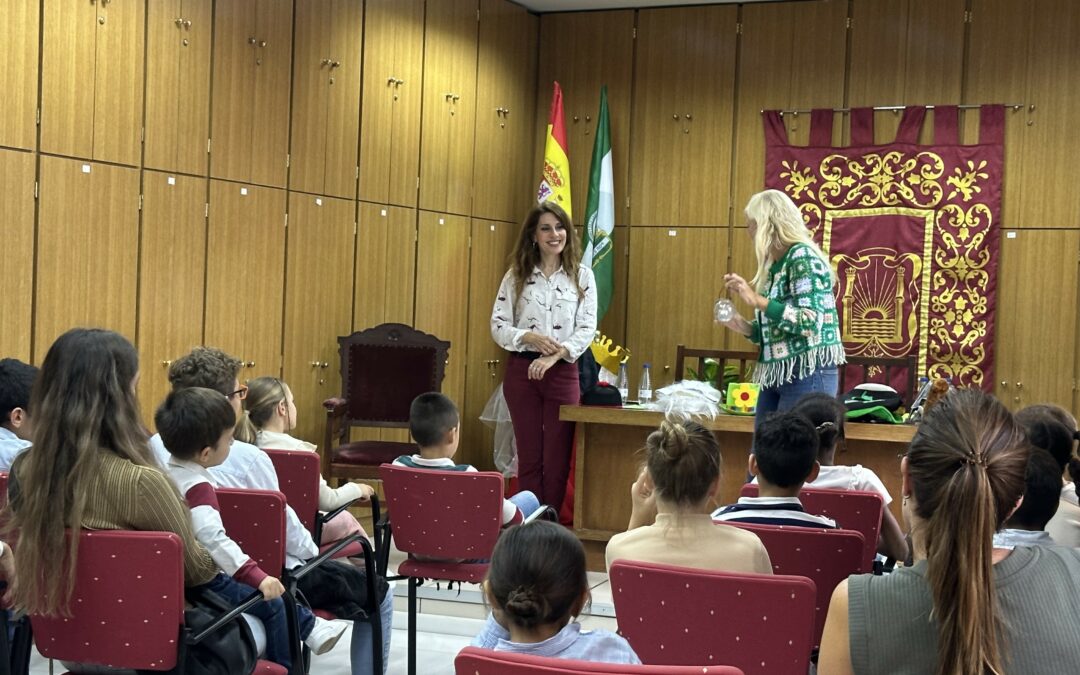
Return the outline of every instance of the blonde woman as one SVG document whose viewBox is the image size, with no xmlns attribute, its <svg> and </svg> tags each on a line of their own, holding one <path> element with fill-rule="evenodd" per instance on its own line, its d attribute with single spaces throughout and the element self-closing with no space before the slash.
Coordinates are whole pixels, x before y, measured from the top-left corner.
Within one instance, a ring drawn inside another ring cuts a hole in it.
<svg viewBox="0 0 1080 675">
<path fill-rule="evenodd" d="M 724 275 L 727 289 L 754 308 L 754 318 L 751 322 L 736 313 L 725 325 L 759 345 L 760 351 L 753 378 L 761 387 L 756 412 L 755 427 L 771 412 L 790 409 L 803 394 L 822 392 L 835 396 L 838 384 L 838 366 L 845 363 L 833 290 L 835 278 L 825 255 L 813 241 L 798 208 L 787 195 L 777 190 L 767 190 L 752 196 L 745 209 L 748 232 L 753 241 L 758 264 L 757 272 L 749 282 L 735 272 Z"/>
</svg>

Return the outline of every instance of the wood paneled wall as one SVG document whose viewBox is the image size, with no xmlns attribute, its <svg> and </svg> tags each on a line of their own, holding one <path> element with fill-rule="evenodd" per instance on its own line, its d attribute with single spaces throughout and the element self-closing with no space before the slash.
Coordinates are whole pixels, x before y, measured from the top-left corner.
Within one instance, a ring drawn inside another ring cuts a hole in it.
<svg viewBox="0 0 1080 675">
<path fill-rule="evenodd" d="M 1080 3 L 1060 0 L 813 0 L 790 2 L 542 15 L 537 115 L 546 115 L 552 79 L 558 79 L 564 91 L 575 202 L 584 198 L 594 122 L 599 84 L 610 86 L 616 201 L 617 296 L 601 328 L 633 351 L 632 387 L 643 362 L 651 362 L 654 387 L 672 382 L 676 344 L 752 349 L 749 343 L 710 324 L 708 311 L 725 271 L 753 275 L 756 265 L 741 210 L 751 195 L 762 188 L 765 156 L 760 110 L 885 105 L 1023 103 L 1024 109 L 1007 113 L 1006 160 L 997 320 L 995 392 L 1012 407 L 1048 400 L 1075 409 L 1080 343 L 1077 339 L 1080 244 L 1080 197 L 1068 164 L 1076 149 L 1074 125 L 1080 106 Z M 879 142 L 892 141 L 900 116 L 877 112 L 874 131 Z M 788 115 L 783 119 L 795 143 L 808 142 L 809 115 Z M 847 117 L 838 113 L 833 143 L 847 143 Z M 963 142 L 974 142 L 977 115 L 966 114 Z M 922 141 L 933 126 L 930 112 Z M 537 135 L 536 157 L 543 155 Z"/>
<path fill-rule="evenodd" d="M 659 385 L 670 381 L 676 344 L 750 347 L 711 324 L 708 312 L 726 270 L 753 273 L 753 257 L 740 209 L 763 182 L 764 151 L 759 110 L 824 106 L 1016 102 L 1027 107 L 1008 116 L 997 342 L 998 393 L 1012 406 L 1047 400 L 1073 407 L 1080 343 L 1076 339 L 1080 274 L 1080 191 L 1071 186 L 1072 128 L 1080 100 L 1080 5 L 1069 0 L 826 0 L 532 15 L 507 0 L 118 0 L 105 5 L 36 0 L 0 8 L 0 195 L 5 261 L 0 281 L 0 354 L 40 361 L 56 333 L 87 322 L 119 330 L 135 340 L 144 359 L 140 393 L 147 417 L 167 389 L 167 364 L 197 343 L 217 344 L 245 360 L 244 377 L 278 374 L 292 385 L 300 410 L 300 435 L 318 443 L 323 428 L 320 401 L 339 390 L 336 336 L 388 320 L 413 324 L 453 340 L 445 389 L 463 408 L 462 460 L 490 467 L 490 435 L 475 420 L 502 373 L 505 358 L 487 334 L 490 304 L 520 219 L 531 203 L 553 79 L 563 86 L 576 211 L 582 218 L 600 85 L 609 85 L 617 208 L 615 301 L 601 328 L 634 351 L 634 373 L 648 360 Z M 807 140 L 806 115 L 784 117 L 793 138 Z M 883 112 L 877 118 L 879 140 L 889 140 L 898 118 Z M 846 138 L 846 120 L 838 114 L 835 141 Z M 971 140 L 975 120 L 966 119 L 963 133 Z"/>
</svg>

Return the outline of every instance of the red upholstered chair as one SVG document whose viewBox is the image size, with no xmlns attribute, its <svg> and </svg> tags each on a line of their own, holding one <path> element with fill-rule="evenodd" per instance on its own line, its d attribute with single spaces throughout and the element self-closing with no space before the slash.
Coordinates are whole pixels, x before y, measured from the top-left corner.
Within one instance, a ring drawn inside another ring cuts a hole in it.
<svg viewBox="0 0 1080 675">
<path fill-rule="evenodd" d="M 856 531 L 780 526 L 733 522 L 726 522 L 717 526 L 732 525 L 752 532 L 760 538 L 768 552 L 775 574 L 807 577 L 814 582 L 817 594 L 816 611 L 816 621 L 813 644 L 819 646 L 832 594 L 838 584 L 852 574 L 857 574 L 862 571 L 864 548 L 862 534 Z"/>
<path fill-rule="evenodd" d="M 620 632 L 629 642 L 641 660 L 649 664 L 688 665 L 730 664 L 741 669 L 748 675 L 806 675 L 809 666 L 814 632 L 814 611 L 816 593 L 813 581 L 805 577 L 728 573 L 618 560 L 612 565 L 609 576 Z"/>
<path fill-rule="evenodd" d="M 66 618 L 31 615 L 38 651 L 47 658 L 84 663 L 96 663 L 119 668 L 159 671 L 182 670 L 188 647 L 203 640 L 204 635 L 192 635 L 184 626 L 184 587 L 182 542 L 176 534 L 159 532 L 119 531 L 81 531 L 80 536 L 75 592 L 70 605 L 72 616 Z M 255 673 L 284 675 L 287 670 L 273 663 L 260 661 Z M 257 593 L 225 616 L 236 617 L 262 598 Z"/>
<path fill-rule="evenodd" d="M 423 578 L 478 583 L 484 579 L 490 558 L 501 529 L 501 508 L 503 497 L 503 476 L 495 472 L 464 472 L 406 468 L 385 464 L 380 469 L 392 535 L 398 549 L 410 555 L 398 568 L 398 578 L 407 578 L 409 584 L 408 675 L 416 674 L 416 589 Z M 480 560 L 486 562 L 424 562 L 417 557 L 447 560 Z"/>
<path fill-rule="evenodd" d="M 320 484 L 320 459 L 318 454 L 306 451 L 265 449 L 274 465 L 282 493 L 303 524 L 312 534 L 313 539 L 323 552 L 328 549 L 336 542 L 322 543 L 322 529 L 325 523 L 358 502 L 352 502 L 327 513 L 320 512 L 318 506 L 318 496 Z M 372 521 L 375 525 L 375 548 L 378 562 L 383 558 L 379 553 L 380 546 L 379 525 L 381 518 L 380 504 L 377 496 L 372 495 L 370 502 Z M 354 543 L 342 550 L 337 557 L 363 555 L 359 544 Z M 385 566 L 379 568 L 380 574 L 385 574 Z"/>
<path fill-rule="evenodd" d="M 467 646 L 455 658 L 455 675 L 592 675 L 596 674 L 627 675 L 743 675 L 743 670 L 730 666 L 673 666 L 651 665 L 627 665 L 545 657 L 507 652 L 499 652 Z"/>
<path fill-rule="evenodd" d="M 378 478 L 378 467 L 403 454 L 412 454 L 417 446 L 406 442 L 369 440 L 349 443 L 348 439 L 351 427 L 407 428 L 410 404 L 415 397 L 428 391 L 440 391 L 451 343 L 402 324 L 388 323 L 338 338 L 343 397 L 327 399 L 323 404 L 328 411 L 325 440 L 320 449 L 324 474 L 327 478 Z"/>
<path fill-rule="evenodd" d="M 308 658 L 298 638 L 298 627 L 294 606 L 298 581 L 316 567 L 339 554 L 350 546 L 358 547 L 365 561 L 368 598 L 371 604 L 365 609 L 367 616 L 356 621 L 366 621 L 372 625 L 372 644 L 373 672 L 382 673 L 382 626 L 378 603 L 375 555 L 366 539 L 358 535 L 341 540 L 301 567 L 285 571 L 285 497 L 281 492 L 257 490 L 218 488 L 217 494 L 222 521 L 230 538 L 268 574 L 279 576 L 287 591 L 283 598 L 289 610 L 290 631 L 294 638 L 293 670 L 307 671 Z M 330 613 L 320 610 L 313 610 L 316 615 L 329 619 L 337 618 Z"/>
<path fill-rule="evenodd" d="M 867 573 L 872 572 L 878 544 L 884 507 L 884 501 L 879 493 L 871 492 L 825 489 L 803 488 L 798 495 L 807 513 L 826 516 L 836 521 L 837 525 L 844 529 L 857 531 L 863 535 L 863 552 L 861 572 Z M 741 488 L 741 496 L 757 497 L 758 493 L 758 484 L 748 483 Z"/>
</svg>

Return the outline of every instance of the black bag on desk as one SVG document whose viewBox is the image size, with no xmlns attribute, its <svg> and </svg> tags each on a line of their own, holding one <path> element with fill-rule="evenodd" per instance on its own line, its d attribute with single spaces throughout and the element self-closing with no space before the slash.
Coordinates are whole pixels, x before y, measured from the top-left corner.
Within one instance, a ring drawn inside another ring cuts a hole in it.
<svg viewBox="0 0 1080 675">
<path fill-rule="evenodd" d="M 257 665 L 258 655 L 255 641 L 245 620 L 240 616 L 206 636 L 199 644 L 186 645 L 186 657 L 182 671 L 178 671 L 176 675 L 250 675 Z M 185 625 L 191 636 L 200 633 L 233 608 L 221 598 L 212 592 L 204 590 L 197 593 L 189 593 L 186 598 L 191 608 L 183 610 Z"/>
</svg>

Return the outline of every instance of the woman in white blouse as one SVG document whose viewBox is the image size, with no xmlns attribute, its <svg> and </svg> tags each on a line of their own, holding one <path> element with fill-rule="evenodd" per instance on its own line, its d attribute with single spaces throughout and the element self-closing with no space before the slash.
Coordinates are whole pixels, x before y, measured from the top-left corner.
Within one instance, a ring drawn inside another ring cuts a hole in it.
<svg viewBox="0 0 1080 675">
<path fill-rule="evenodd" d="M 513 423 L 518 452 L 520 489 L 534 492 L 543 504 L 559 509 L 565 496 L 573 438 L 573 424 L 559 421 L 559 406 L 578 403 L 580 396 L 576 359 L 590 346 L 596 330 L 596 289 L 592 269 L 581 266 L 577 239 L 571 220 L 558 204 L 549 202 L 538 205 L 527 215 L 511 256 L 511 266 L 502 280 L 492 312 L 491 330 L 494 341 L 510 353 L 504 383 L 504 393 Z"/>
</svg>

